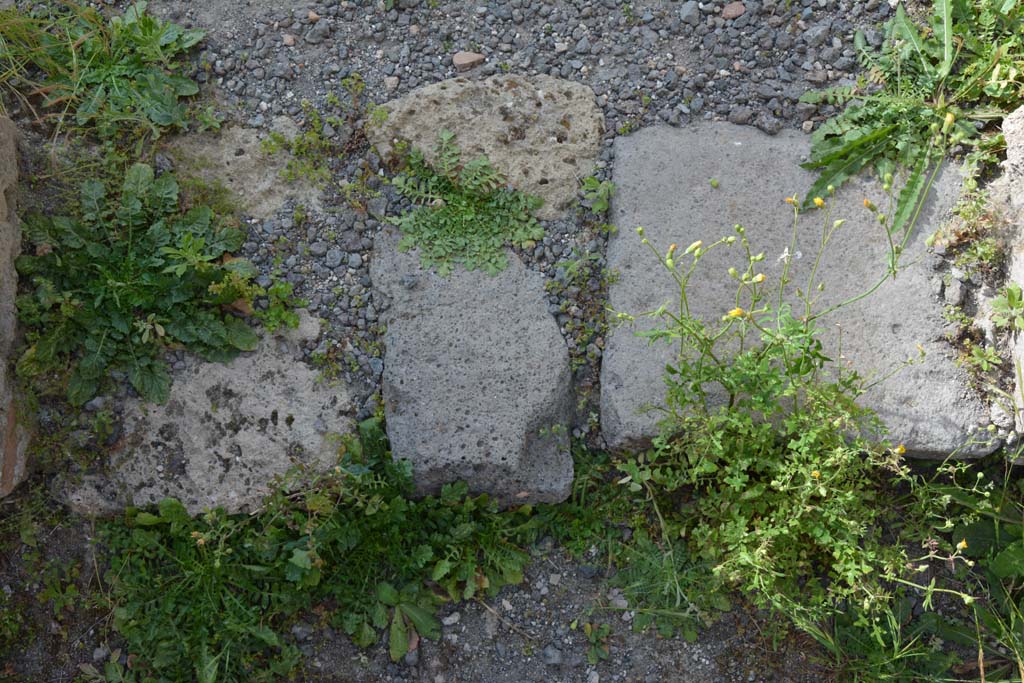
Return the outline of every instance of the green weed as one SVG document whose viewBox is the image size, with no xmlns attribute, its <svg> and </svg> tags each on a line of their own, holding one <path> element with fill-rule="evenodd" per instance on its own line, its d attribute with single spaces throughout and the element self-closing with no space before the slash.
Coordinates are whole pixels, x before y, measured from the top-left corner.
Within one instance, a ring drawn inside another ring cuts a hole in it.
<svg viewBox="0 0 1024 683">
<path fill-rule="evenodd" d="M 1024 68 L 1024 7 L 1013 0 L 935 0 L 928 27 L 920 28 L 911 23 L 901 3 L 885 26 L 886 38 L 880 51 L 869 48 L 863 32 L 856 32 L 854 44 L 865 73 L 855 85 L 804 94 L 802 102 L 847 105 L 841 113 L 824 124 L 813 134 L 811 158 L 803 167 L 820 171 L 806 197 L 823 196 L 827 186 L 839 186 L 865 168 L 875 166 L 880 179 L 893 176 L 897 165 L 907 170 L 907 182 L 899 196 L 892 224 L 898 233 L 911 223 L 930 186 L 929 171 L 941 164 L 946 151 L 954 145 L 978 145 L 979 132 L 974 122 L 998 121 L 1024 100 L 1019 74 Z"/>
<path fill-rule="evenodd" d="M 66 391 L 69 401 L 79 406 L 97 393 L 104 378 L 112 371 L 125 371 L 133 387 L 147 400 L 162 402 L 168 398 L 170 377 L 162 357 L 166 347 L 180 344 L 211 360 L 228 360 L 240 352 L 254 349 L 259 339 L 243 320 L 225 313 L 222 307 L 252 295 L 254 267 L 242 258 L 221 263 L 222 256 L 239 248 L 244 236 L 239 230 L 223 224 L 208 207 L 196 207 L 182 214 L 178 208 L 178 184 L 172 175 L 155 176 L 148 165 L 135 164 L 128 170 L 117 195 L 97 180 L 83 183 L 79 209 L 74 216 L 54 217 L 31 215 L 25 218 L 25 233 L 36 252 L 19 257 L 16 267 L 31 289 L 18 298 L 19 317 L 28 330 L 29 346 L 17 363 L 18 373 L 25 377 L 71 368 Z"/>
<path fill-rule="evenodd" d="M 470 497 L 464 484 L 446 485 L 440 494 L 413 501 L 410 464 L 392 461 L 380 423 L 370 419 L 359 426 L 360 439 L 344 438 L 339 465 L 322 477 L 295 472 L 264 504 L 258 515 L 228 515 L 219 509 L 192 519 L 178 501 L 165 500 L 153 511 L 129 510 L 124 520 L 105 524 L 102 535 L 113 562 L 107 576 L 115 606 L 114 624 L 136 657 L 132 669 L 156 680 L 276 681 L 298 667 L 298 650 L 281 634 L 289 616 L 316 606 L 324 621 L 350 635 L 362 648 L 371 645 L 386 631 L 390 657 L 401 660 L 417 637 L 438 638 L 440 626 L 434 614 L 439 603 L 493 593 L 503 585 L 520 582 L 527 556 L 515 543 L 530 527 L 524 511 L 500 512 L 487 496 Z"/>
<path fill-rule="evenodd" d="M 60 126 L 71 115 L 75 125 L 95 131 L 101 138 L 129 140 L 140 138 L 157 138 L 165 129 L 187 129 L 189 118 L 184 99 L 199 92 L 196 82 L 180 74 L 183 66 L 175 60 L 203 39 L 204 33 L 154 18 L 146 13 L 147 2 L 138 2 L 127 9 L 123 15 L 108 19 L 91 7 L 65 2 L 34 15 L 13 7 L 0 12 L 0 85 L 28 90 L 27 95 L 17 91 L 21 97 L 42 96 L 41 108 L 54 112 Z M 35 71 L 41 72 L 40 80 L 34 83 Z"/>
<path fill-rule="evenodd" d="M 615 189 L 614 183 L 608 180 L 600 181 L 595 176 L 589 176 L 582 181 L 581 188 L 584 198 L 589 204 L 591 211 L 596 214 L 603 214 L 608 210 L 611 198 L 614 193 Z"/>
<path fill-rule="evenodd" d="M 270 287 L 267 288 L 265 294 L 268 300 L 267 308 L 256 313 L 256 317 L 260 319 L 266 329 L 270 332 L 274 332 L 283 326 L 292 329 L 298 328 L 299 318 L 294 309 L 305 307 L 308 302 L 293 296 L 294 286 L 288 281 L 274 278 Z"/>
<path fill-rule="evenodd" d="M 1004 287 L 1001 293 L 992 300 L 991 304 L 993 311 L 992 320 L 998 327 L 1009 329 L 1013 331 L 1024 331 L 1024 294 L 1019 284 L 1011 282 Z"/>
<path fill-rule="evenodd" d="M 662 551 L 667 563 L 662 584 L 675 589 L 684 608 L 687 582 L 671 577 L 684 575 L 687 565 L 670 558 L 678 552 L 694 565 L 711 568 L 702 590 L 738 589 L 758 607 L 775 609 L 800 626 L 820 623 L 844 605 L 857 604 L 869 614 L 889 604 L 891 591 L 882 577 L 903 577 L 907 556 L 899 546 L 889 543 L 882 533 L 893 511 L 878 502 L 878 490 L 911 477 L 896 450 L 877 440 L 884 428 L 871 412 L 856 403 L 866 384 L 855 372 L 830 368 L 819 334 L 822 317 L 870 294 L 896 270 L 905 235 L 893 236 L 888 275 L 853 298 L 820 311 L 816 310 L 817 268 L 799 286 L 795 304 L 786 303 L 790 283 L 789 260 L 775 287 L 758 270 L 765 255 L 754 253 L 742 225 L 734 233 L 707 245 L 699 240 L 678 254 L 674 245 L 661 255 L 643 238 L 678 289 L 678 307 L 647 313 L 660 323 L 655 329 L 640 334 L 655 343 L 672 343 L 676 354 L 666 370 L 667 400 L 661 430 L 651 450 L 632 455 L 617 464 L 620 480 L 658 518 Z M 718 320 L 699 320 L 690 312 L 688 283 L 707 252 L 738 249 L 737 266 L 728 270 L 736 285 L 736 295 Z M 833 221 L 824 208 L 819 257 L 843 222 Z M 791 197 L 796 226 L 799 202 Z M 688 540 L 677 552 L 677 539 Z M 813 205 L 827 207 L 820 197 Z"/>
<path fill-rule="evenodd" d="M 397 191 L 421 206 L 389 221 L 399 227 L 404 234 L 399 246 L 403 250 L 415 247 L 419 250 L 424 267 L 436 267 L 439 274 L 446 275 L 459 263 L 468 270 L 480 269 L 493 275 L 508 266 L 503 246 L 509 243 L 519 246 L 543 238 L 543 229 L 531 213 L 541 206 L 541 199 L 505 188 L 506 180 L 483 156 L 463 164 L 452 133 L 442 130 L 436 150 L 436 168 L 431 168 L 417 149 L 409 155 L 406 169 L 393 180 Z"/>
</svg>

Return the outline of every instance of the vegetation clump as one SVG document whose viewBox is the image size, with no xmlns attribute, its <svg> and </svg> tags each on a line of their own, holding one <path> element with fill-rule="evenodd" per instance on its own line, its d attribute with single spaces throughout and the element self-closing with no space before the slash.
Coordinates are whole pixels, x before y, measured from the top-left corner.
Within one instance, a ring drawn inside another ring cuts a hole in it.
<svg viewBox="0 0 1024 683">
<path fill-rule="evenodd" d="M 910 225 L 930 187 L 929 170 L 940 165 L 946 152 L 956 146 L 991 147 L 999 142 L 984 139 L 979 130 L 987 121 L 998 121 L 1024 100 L 1020 76 L 1024 69 L 1024 6 L 1013 0 L 935 0 L 928 27 L 917 27 L 908 17 L 902 4 L 897 5 L 895 16 L 885 24 L 885 40 L 879 50 L 869 47 L 863 31 L 855 33 L 855 45 L 864 73 L 854 86 L 843 86 L 803 95 L 801 102 L 846 105 L 842 112 L 819 127 L 812 136 L 811 159 L 803 166 L 821 172 L 806 197 L 823 196 L 828 185 L 838 187 L 865 168 L 875 166 L 881 179 L 894 173 L 897 165 L 907 170 L 906 183 L 899 196 L 893 224 L 898 231 Z"/>
<path fill-rule="evenodd" d="M 420 206 L 391 221 L 405 233 L 398 248 L 404 250 L 415 247 L 420 253 L 424 267 L 435 267 L 442 277 L 451 272 L 456 263 L 470 270 L 483 270 L 492 276 L 509 265 L 503 248 L 507 244 L 523 247 L 542 239 L 544 230 L 532 213 L 543 204 L 540 198 L 509 189 L 505 179 L 484 156 L 465 163 L 450 131 L 442 131 L 439 136 L 434 168 L 427 164 L 421 151 L 413 150 L 409 155 L 406 168 L 393 180 L 396 190 Z"/>
<path fill-rule="evenodd" d="M 197 207 L 183 213 L 178 208 L 178 184 L 172 175 L 155 176 L 152 167 L 139 163 L 130 167 L 117 194 L 98 180 L 82 183 L 78 211 L 72 216 L 29 215 L 25 222 L 25 235 L 35 249 L 17 260 L 18 273 L 31 288 L 17 300 L 20 320 L 26 326 L 29 346 L 18 361 L 18 372 L 27 377 L 70 368 L 66 392 L 71 404 L 80 405 L 96 394 L 106 376 L 115 371 L 124 372 L 134 388 L 146 400 L 161 402 L 167 399 L 171 382 L 163 356 L 167 348 L 184 347 L 211 360 L 225 361 L 256 346 L 258 337 L 244 320 L 228 311 L 235 302 L 251 300 L 258 290 L 250 281 L 256 270 L 247 260 L 224 258 L 240 246 L 245 236 L 236 228 L 221 221 L 208 207 Z"/>
<path fill-rule="evenodd" d="M 385 631 L 391 659 L 400 660 L 421 637 L 439 638 L 441 625 L 433 614 L 443 602 L 493 594 L 503 585 L 520 582 L 527 555 L 514 543 L 531 529 L 522 511 L 499 512 L 488 496 L 469 496 L 465 484 L 446 485 L 439 495 L 413 500 L 410 463 L 392 461 L 380 423 L 371 419 L 359 425 L 359 438 L 344 439 L 338 466 L 323 476 L 311 477 L 298 472 L 267 500 L 257 515 L 228 515 L 218 509 L 193 519 L 178 501 L 164 500 L 155 511 L 129 510 L 125 519 L 104 525 L 103 538 L 113 563 L 108 573 L 115 626 L 137 657 L 132 667 L 150 681 L 186 680 L 231 682 L 280 680 L 295 668 L 300 653 L 281 633 L 288 617 L 316 605 L 327 605 L 320 618 L 351 636 L 363 648 L 375 643 Z"/>
<path fill-rule="evenodd" d="M 28 13 L 14 7 L 0 11 L 0 83 L 29 102 L 32 96 L 42 96 L 41 106 L 63 123 L 64 116 L 72 115 L 75 125 L 92 130 L 101 138 L 156 139 L 165 129 L 187 129 L 189 114 L 184 99 L 198 93 L 198 84 L 183 74 L 177 59 L 202 40 L 206 33 L 158 19 L 146 13 L 147 2 L 136 2 L 121 15 L 108 19 L 95 9 L 70 2 Z"/>
</svg>

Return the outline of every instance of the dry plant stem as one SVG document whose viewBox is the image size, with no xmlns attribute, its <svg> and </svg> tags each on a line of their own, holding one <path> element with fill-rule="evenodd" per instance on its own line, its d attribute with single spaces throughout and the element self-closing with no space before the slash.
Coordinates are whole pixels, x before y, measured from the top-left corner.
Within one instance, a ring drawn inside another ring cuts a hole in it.
<svg viewBox="0 0 1024 683">
<path fill-rule="evenodd" d="M 536 637 L 507 619 L 500 614 L 497 610 L 488 604 L 481 598 L 478 597 L 474 599 L 478 603 L 493 615 L 509 629 L 518 634 L 531 641 L 537 641 Z"/>
</svg>

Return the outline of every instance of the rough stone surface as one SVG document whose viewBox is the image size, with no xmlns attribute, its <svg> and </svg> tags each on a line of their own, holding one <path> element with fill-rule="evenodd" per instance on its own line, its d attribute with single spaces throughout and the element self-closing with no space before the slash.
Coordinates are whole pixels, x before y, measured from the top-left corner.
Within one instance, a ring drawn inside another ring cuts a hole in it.
<svg viewBox="0 0 1024 683">
<path fill-rule="evenodd" d="M 261 148 L 260 131 L 240 126 L 230 126 L 217 133 L 211 132 L 185 137 L 174 143 L 174 154 L 182 171 L 196 175 L 208 181 L 218 180 L 238 198 L 244 198 L 245 212 L 257 218 L 266 218 L 280 208 L 290 196 L 309 208 L 320 209 L 320 191 L 303 181 L 285 182 L 280 175 L 287 162 L 287 151 L 267 155 Z M 288 138 L 297 132 L 293 124 L 288 128 L 284 118 L 274 127 Z"/>
<path fill-rule="evenodd" d="M 814 176 L 797 165 L 808 150 L 808 138 L 792 131 L 770 138 L 755 130 L 722 123 L 680 129 L 652 128 L 616 141 L 615 195 L 612 222 L 621 228 L 609 245 L 608 266 L 621 274 L 609 293 L 611 309 L 632 313 L 653 310 L 665 302 L 671 305 L 674 285 L 632 230 L 642 224 L 650 241 L 662 251 L 675 242 L 682 248 L 699 238 L 707 243 L 732 233 L 733 224 L 745 225 L 754 249 L 767 253 L 763 266 L 769 285 L 780 276 L 782 255 L 792 235 L 792 214 L 783 197 L 809 189 Z M 928 352 L 923 364 L 911 366 L 871 390 L 862 398 L 890 428 L 890 438 L 905 445 L 910 454 L 941 457 L 958 450 L 962 457 L 992 451 L 990 444 L 966 445 L 978 424 L 987 421 L 988 409 L 969 389 L 944 337 L 942 307 L 924 243 L 945 208 L 954 203 L 959 187 L 955 172 L 943 172 L 932 194 L 941 200 L 929 202 L 901 263 L 907 268 L 865 300 L 844 309 L 826 322 L 825 349 L 835 357 L 838 340 L 830 321 L 842 326 L 842 356 L 865 377 L 880 376 L 915 354 L 918 343 Z M 664 398 L 663 369 L 673 356 L 669 345 L 650 346 L 625 326 L 611 333 L 605 352 L 601 385 L 602 428 L 608 444 L 616 449 L 648 440 L 656 431 L 657 412 L 637 413 L 644 405 L 659 405 Z M 826 283 L 821 307 L 861 292 L 885 273 L 887 240 L 876 219 L 861 206 L 865 196 L 882 205 L 880 188 L 865 181 L 854 181 L 840 192 L 831 217 L 847 219 L 825 252 L 817 279 Z M 726 271 L 743 265 L 739 249 L 710 252 L 691 281 L 689 298 L 694 315 L 715 320 L 732 308 L 735 289 Z M 821 235 L 824 213 L 811 209 L 800 221 L 794 283 L 806 278 Z M 653 326 L 649 319 L 638 319 L 637 330 Z M 712 188 L 710 178 L 719 179 L 719 188 Z"/>
<path fill-rule="evenodd" d="M 346 388 L 318 382 L 318 373 L 294 357 L 301 357 L 298 344 L 317 339 L 319 323 L 304 313 L 299 329 L 263 339 L 258 349 L 227 364 L 194 361 L 175 375 L 170 398 L 164 406 L 133 400 L 125 407 L 124 435 L 107 463 L 107 475 L 88 475 L 82 483 L 66 482 L 61 495 L 74 510 L 89 515 L 113 513 L 126 504 L 142 505 L 156 503 L 165 497 L 178 497 L 192 514 L 220 506 L 231 512 L 254 509 L 269 490 L 273 479 L 299 463 L 319 472 L 336 464 L 338 436 L 351 430 L 350 401 Z"/>
<path fill-rule="evenodd" d="M 526 269 L 518 258 L 510 253 L 508 269 L 495 276 L 459 268 L 445 279 L 421 268 L 416 252 L 397 252 L 398 234 L 391 228 L 377 236 L 371 273 L 375 286 L 391 300 L 384 315 L 386 350 L 382 391 L 388 432 L 393 454 L 411 460 L 419 492 L 437 492 L 444 483 L 465 479 L 473 491 L 492 493 L 502 504 L 562 501 L 570 492 L 573 473 L 568 437 L 573 407 L 568 352 L 555 321 L 546 310 L 543 276 Z"/>
<path fill-rule="evenodd" d="M 1003 173 L 996 183 L 998 187 L 993 194 L 1003 199 L 1004 209 L 1010 226 L 1011 250 L 1008 269 L 1008 281 L 1024 286 L 1024 106 L 1005 118 L 1002 127 L 1006 143 L 1006 161 L 1004 162 Z M 1013 419 L 1017 432 L 1024 430 L 1024 388 L 1017 381 L 1014 393 L 1015 408 Z M 1011 355 L 1016 364 L 1024 369 L 1024 335 L 1017 333 L 1011 340 Z"/>
<path fill-rule="evenodd" d="M 13 346 L 16 322 L 15 302 L 17 283 L 14 261 L 20 250 L 21 234 L 19 222 L 15 213 L 14 196 L 18 174 L 17 153 L 17 131 L 9 119 L 0 116 L 0 497 L 8 495 L 27 475 L 27 452 L 29 432 L 19 421 L 14 392 L 9 372 L 9 355 Z"/>
<path fill-rule="evenodd" d="M 1010 202 L 1015 209 L 1024 210 L 1024 107 L 1020 107 L 1004 119 L 1002 126 L 1003 133 L 1007 143 L 1006 160 L 1004 164 L 1004 176 L 1010 186 Z"/>
<path fill-rule="evenodd" d="M 458 78 L 423 87 L 385 105 L 389 115 L 384 125 L 370 132 L 371 142 L 385 155 L 395 139 L 404 139 L 423 150 L 428 161 L 433 161 L 438 132 L 445 129 L 453 132 L 466 160 L 485 154 L 516 189 L 543 197 L 545 205 L 536 213 L 541 218 L 556 219 L 576 200 L 579 179 L 593 172 L 604 130 L 603 117 L 589 86 L 543 75 L 534 76 L 498 75 L 479 82 Z"/>
</svg>

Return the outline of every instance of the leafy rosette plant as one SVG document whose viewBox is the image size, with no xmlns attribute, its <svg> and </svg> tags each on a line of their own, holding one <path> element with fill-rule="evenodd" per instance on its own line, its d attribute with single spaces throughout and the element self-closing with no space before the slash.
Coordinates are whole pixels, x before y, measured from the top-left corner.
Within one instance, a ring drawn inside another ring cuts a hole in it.
<svg viewBox="0 0 1024 683">
<path fill-rule="evenodd" d="M 258 337 L 244 320 L 229 312 L 229 306 L 260 291 L 249 281 L 256 269 L 244 259 L 228 260 L 223 257 L 240 246 L 244 236 L 238 229 L 223 224 L 207 206 L 179 212 L 177 182 L 169 173 L 156 178 L 150 165 L 135 164 L 126 172 L 119 194 L 111 195 L 102 182 L 90 179 L 81 185 L 80 209 L 75 216 L 28 216 L 25 234 L 35 246 L 34 254 L 22 255 L 17 262 L 18 273 L 32 287 L 18 299 L 19 317 L 27 327 L 30 344 L 18 362 L 18 371 L 25 376 L 71 368 L 67 386 L 68 400 L 80 405 L 96 394 L 104 378 L 114 371 L 124 372 L 135 389 L 147 400 L 161 402 L 167 399 L 171 380 L 163 356 L 166 348 L 187 348 L 210 360 L 225 361 L 256 346 Z"/>
</svg>

